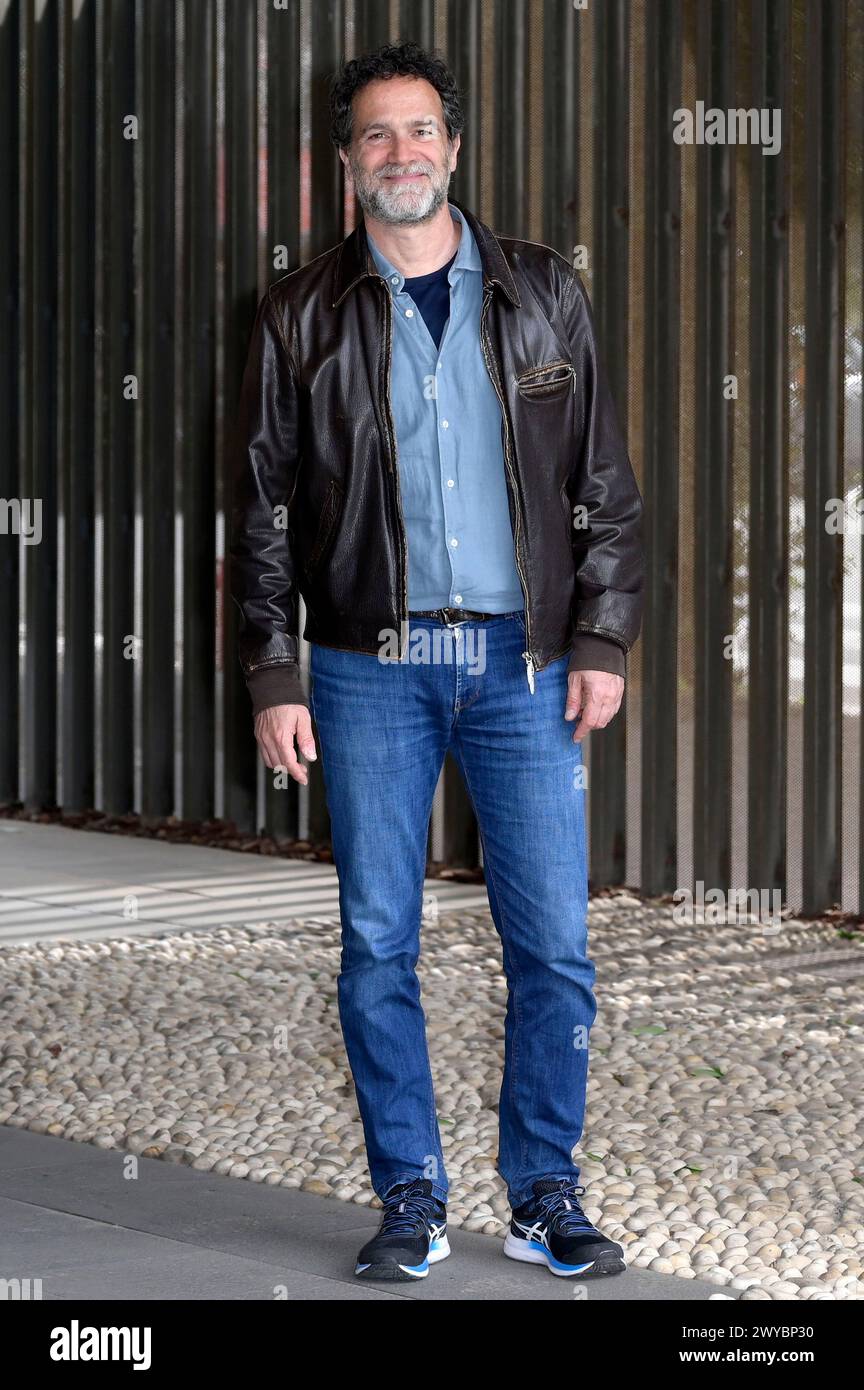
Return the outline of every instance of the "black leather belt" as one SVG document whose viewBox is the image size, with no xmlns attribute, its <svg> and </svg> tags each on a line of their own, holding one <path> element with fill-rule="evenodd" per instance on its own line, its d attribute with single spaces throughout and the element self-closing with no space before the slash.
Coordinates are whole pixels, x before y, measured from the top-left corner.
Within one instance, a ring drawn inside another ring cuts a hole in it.
<svg viewBox="0 0 864 1390">
<path fill-rule="evenodd" d="M 408 617 L 433 619 L 447 624 L 465 621 L 474 621 L 485 620 L 501 616 L 501 614 L 484 613 L 460 608 L 443 608 L 436 610 L 408 611 Z"/>
</svg>

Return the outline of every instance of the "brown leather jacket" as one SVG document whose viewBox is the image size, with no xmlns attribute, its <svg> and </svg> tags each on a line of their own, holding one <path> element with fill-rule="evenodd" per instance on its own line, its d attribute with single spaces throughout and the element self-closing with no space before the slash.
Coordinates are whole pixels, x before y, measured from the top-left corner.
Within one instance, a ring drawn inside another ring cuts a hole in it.
<svg viewBox="0 0 864 1390">
<path fill-rule="evenodd" d="M 308 705 L 298 667 L 297 594 L 305 599 L 305 640 L 356 652 L 379 653 L 384 628 L 401 635 L 400 656 L 408 637 L 405 529 L 400 507 L 395 429 L 390 408 L 391 306 L 389 291 L 369 254 L 363 222 L 340 244 L 269 286 L 258 306 L 240 397 L 233 442 L 234 486 L 230 551 L 232 598 L 239 610 L 238 655 L 255 711 L 283 702 Z M 487 369 L 502 405 L 502 431 L 516 563 L 525 594 L 527 674 L 571 652 L 570 669 L 603 669 L 625 674 L 625 656 L 639 633 L 643 603 L 642 499 L 630 463 L 597 349 L 591 305 L 579 277 L 565 258 L 549 246 L 495 234 L 453 198 L 474 232 L 482 262 L 484 293 L 479 335 Z"/>
</svg>

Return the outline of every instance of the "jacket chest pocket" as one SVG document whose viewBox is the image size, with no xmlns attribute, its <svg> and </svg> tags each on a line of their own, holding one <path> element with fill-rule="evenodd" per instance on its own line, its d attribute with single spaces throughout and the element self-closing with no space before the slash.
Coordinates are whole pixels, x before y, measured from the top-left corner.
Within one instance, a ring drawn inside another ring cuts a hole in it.
<svg viewBox="0 0 864 1390">
<path fill-rule="evenodd" d="M 576 374 L 574 366 L 568 361 L 562 359 L 547 363 L 527 370 L 515 378 L 516 387 L 523 398 L 534 401 L 559 401 L 564 399 L 571 390 L 575 392 Z"/>
<path fill-rule="evenodd" d="M 344 495 L 342 486 L 333 478 L 328 487 L 321 513 L 314 543 L 306 564 L 306 572 L 310 576 L 321 560 L 328 545 L 341 512 Z"/>
</svg>

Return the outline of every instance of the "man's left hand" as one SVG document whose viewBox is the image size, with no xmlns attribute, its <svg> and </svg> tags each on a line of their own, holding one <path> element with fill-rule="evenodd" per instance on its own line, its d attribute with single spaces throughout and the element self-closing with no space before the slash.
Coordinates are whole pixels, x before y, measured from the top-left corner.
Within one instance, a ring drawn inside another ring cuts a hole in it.
<svg viewBox="0 0 864 1390">
<path fill-rule="evenodd" d="M 574 743 L 580 741 L 594 729 L 605 727 L 618 711 L 623 697 L 625 682 L 623 677 L 605 671 L 570 671 L 568 678 L 568 692 L 564 716 L 565 720 L 572 720 L 581 714 L 573 739 Z"/>
</svg>

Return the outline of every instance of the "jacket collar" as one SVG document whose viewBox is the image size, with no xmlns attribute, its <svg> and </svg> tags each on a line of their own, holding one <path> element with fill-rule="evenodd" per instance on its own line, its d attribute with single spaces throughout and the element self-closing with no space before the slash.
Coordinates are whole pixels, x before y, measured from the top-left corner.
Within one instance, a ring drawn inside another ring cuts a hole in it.
<svg viewBox="0 0 864 1390">
<path fill-rule="evenodd" d="M 463 214 L 473 233 L 481 259 L 484 283 L 497 284 L 518 308 L 521 302 L 512 273 L 500 244 L 491 229 L 474 216 L 461 202 L 450 196 L 449 201 Z M 363 278 L 380 275 L 368 247 L 365 225 L 362 220 L 339 247 L 334 277 L 332 307 L 336 307 L 347 292 Z"/>
</svg>

